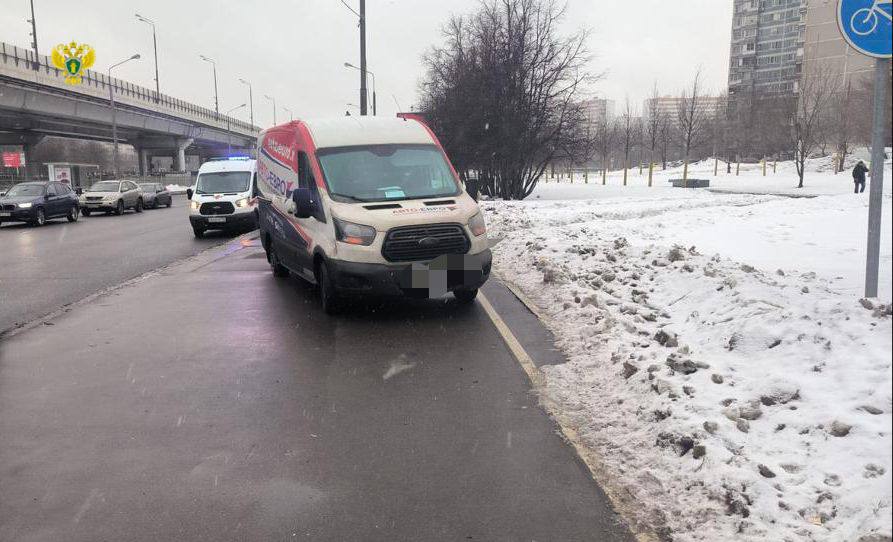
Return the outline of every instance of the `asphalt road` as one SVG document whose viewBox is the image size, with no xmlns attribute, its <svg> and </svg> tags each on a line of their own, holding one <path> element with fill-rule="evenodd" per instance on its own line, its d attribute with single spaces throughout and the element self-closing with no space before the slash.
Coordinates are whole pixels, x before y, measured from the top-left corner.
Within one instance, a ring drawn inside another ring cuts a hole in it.
<svg viewBox="0 0 893 542">
<path fill-rule="evenodd" d="M 218 232 L 209 232 L 206 239 L 194 239 L 187 216 L 187 201 L 184 196 L 175 196 L 173 208 L 147 209 L 141 215 L 128 210 L 123 216 L 95 215 L 81 218 L 77 223 L 69 223 L 64 219 L 55 219 L 38 228 L 19 223 L 7 223 L 0 226 L 0 332 L 35 319 L 96 292 L 226 241 L 232 237 Z"/>
<path fill-rule="evenodd" d="M 0 541 L 185 540 L 341 540 L 631 541 L 588 471 L 539 406 L 525 375 L 480 305 L 462 306 L 450 301 L 367 302 L 336 318 L 322 312 L 314 290 L 295 279 L 273 279 L 256 241 L 240 241 L 213 250 L 77 307 L 41 325 L 15 333 L 0 344 Z M 503 300 L 498 310 L 526 311 Z"/>
</svg>

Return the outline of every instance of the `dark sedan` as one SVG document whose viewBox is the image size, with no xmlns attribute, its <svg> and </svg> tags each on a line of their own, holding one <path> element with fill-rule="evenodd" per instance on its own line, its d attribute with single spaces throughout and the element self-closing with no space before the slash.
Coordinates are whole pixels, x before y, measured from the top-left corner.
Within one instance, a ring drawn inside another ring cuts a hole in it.
<svg viewBox="0 0 893 542">
<path fill-rule="evenodd" d="M 77 196 L 67 184 L 50 181 L 41 182 L 24 182 L 14 186 L 0 198 L 0 224 L 7 222 L 24 222 L 37 226 L 42 226 L 49 219 L 66 217 L 70 222 L 78 221 L 80 210 Z"/>
<path fill-rule="evenodd" d="M 169 208 L 172 206 L 172 198 L 171 194 L 162 183 L 146 182 L 148 183 L 139 183 L 143 194 L 144 205 L 148 208 L 156 209 L 163 205 Z"/>
</svg>

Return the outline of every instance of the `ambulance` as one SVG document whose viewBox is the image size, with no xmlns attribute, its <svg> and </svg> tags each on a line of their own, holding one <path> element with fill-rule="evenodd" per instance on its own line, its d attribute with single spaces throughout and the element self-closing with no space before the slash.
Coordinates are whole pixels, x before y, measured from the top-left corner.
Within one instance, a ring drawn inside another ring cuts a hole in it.
<svg viewBox="0 0 893 542">
<path fill-rule="evenodd" d="M 460 303 L 471 303 L 490 274 L 492 258 L 483 215 L 475 200 L 467 192 L 434 134 L 427 125 L 417 119 L 346 116 L 330 119 L 292 121 L 266 130 L 259 135 L 257 152 L 259 229 L 261 242 L 275 277 L 295 275 L 318 286 L 323 308 L 329 314 L 343 308 L 345 299 L 359 295 L 403 296 L 437 298 L 451 292 Z"/>
<path fill-rule="evenodd" d="M 207 230 L 220 229 L 230 231 L 255 229 L 258 215 L 256 193 L 256 161 L 246 156 L 213 158 L 200 166 L 195 184 L 187 190 L 187 197 L 190 201 L 189 210 L 189 218 L 195 237 L 202 238 Z"/>
</svg>

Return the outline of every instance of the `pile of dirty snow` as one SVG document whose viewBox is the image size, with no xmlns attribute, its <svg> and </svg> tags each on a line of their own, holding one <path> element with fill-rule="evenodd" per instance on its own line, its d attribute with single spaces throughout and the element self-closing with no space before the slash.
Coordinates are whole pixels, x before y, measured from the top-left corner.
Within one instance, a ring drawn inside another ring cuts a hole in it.
<svg viewBox="0 0 893 542">
<path fill-rule="evenodd" d="M 484 202 L 491 237 L 501 239 L 494 249 L 497 273 L 523 290 L 539 308 L 569 362 L 544 368 L 544 392 L 602 460 L 614 483 L 626 487 L 641 504 L 640 519 L 676 540 L 786 540 L 873 541 L 871 535 L 891 535 L 893 386 L 890 301 L 862 300 L 828 276 L 804 267 L 783 250 L 755 265 L 737 255 L 734 235 L 705 249 L 683 242 L 685 231 L 708 231 L 731 214 L 743 230 L 783 221 L 787 213 L 813 214 L 818 221 L 825 206 L 810 200 L 746 194 L 712 194 L 688 190 L 629 188 L 631 196 L 566 201 Z M 759 245 L 760 236 L 751 236 L 748 242 Z M 763 251 L 776 250 L 769 242 Z"/>
</svg>

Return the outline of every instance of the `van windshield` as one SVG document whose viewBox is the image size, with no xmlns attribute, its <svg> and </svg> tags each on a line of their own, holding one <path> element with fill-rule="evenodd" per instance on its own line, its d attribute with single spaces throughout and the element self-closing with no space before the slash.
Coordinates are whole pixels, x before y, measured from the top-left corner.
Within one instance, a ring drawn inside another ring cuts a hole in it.
<svg viewBox="0 0 893 542">
<path fill-rule="evenodd" d="M 384 201 L 449 196 L 459 194 L 459 188 L 441 151 L 435 145 L 372 145 L 322 149 L 318 151 L 319 159 L 331 196 L 356 201 Z"/>
<path fill-rule="evenodd" d="M 199 175 L 196 185 L 196 194 L 203 194 L 236 193 L 244 192 L 248 190 L 251 173 L 244 171 L 230 171 L 226 172 L 215 172 L 203 173 Z"/>
</svg>

